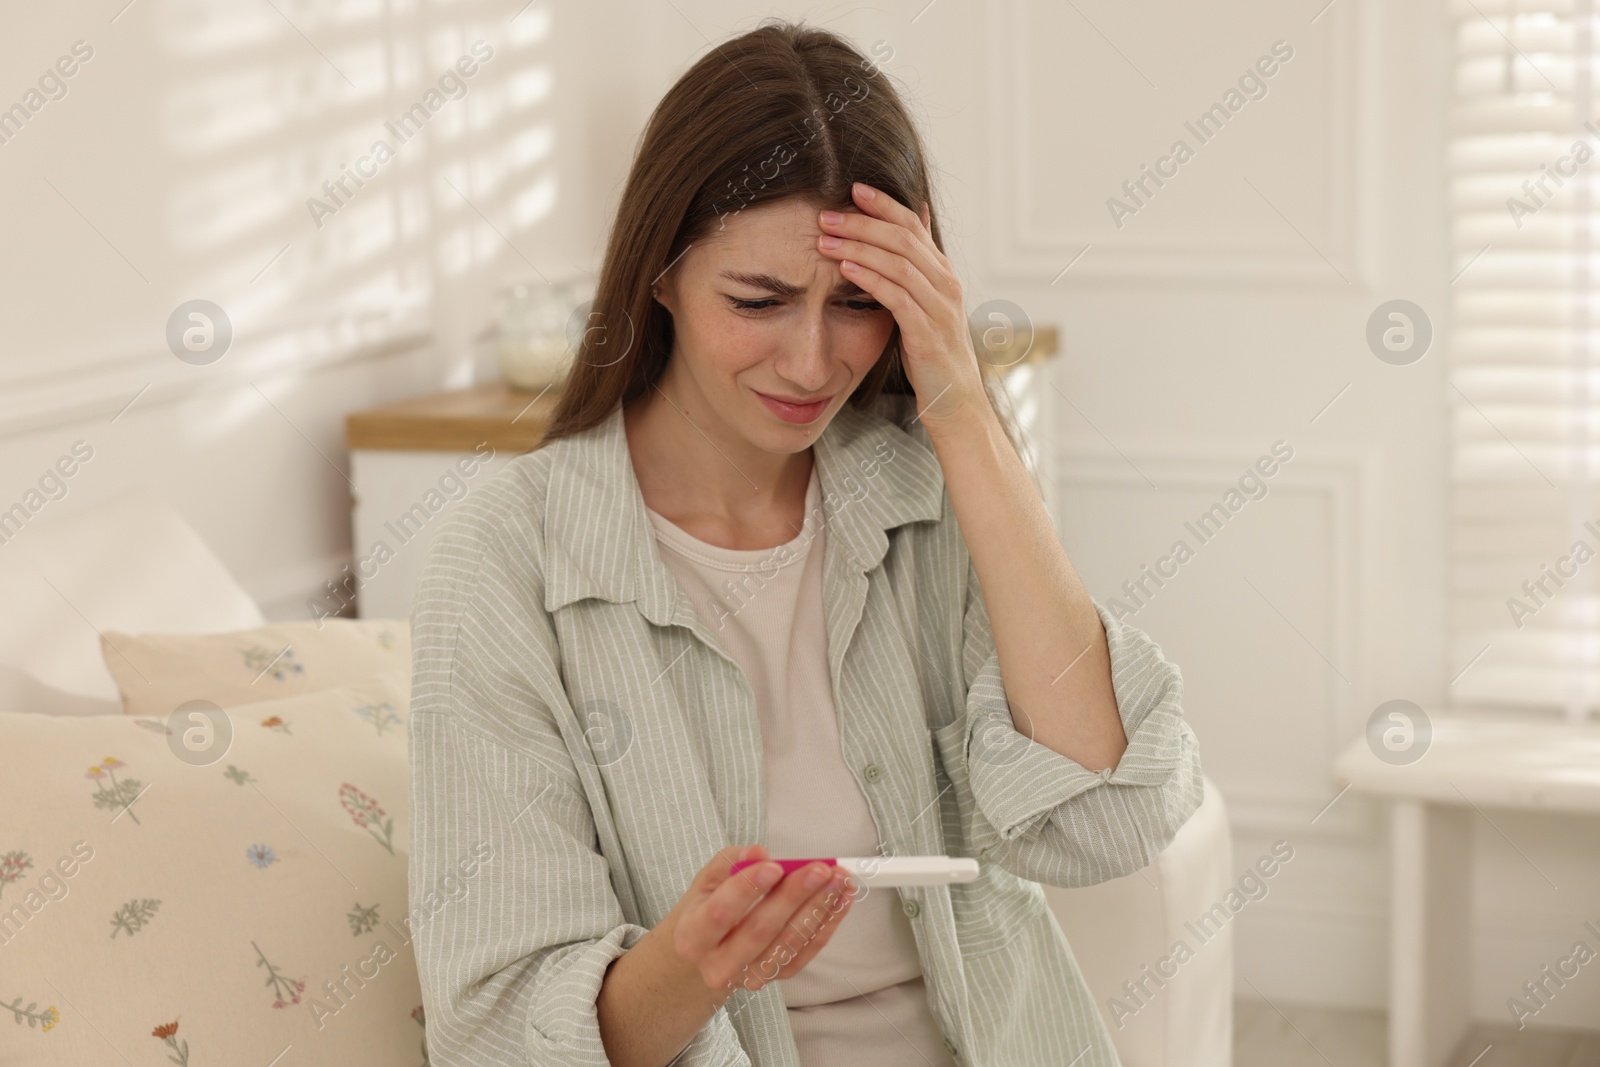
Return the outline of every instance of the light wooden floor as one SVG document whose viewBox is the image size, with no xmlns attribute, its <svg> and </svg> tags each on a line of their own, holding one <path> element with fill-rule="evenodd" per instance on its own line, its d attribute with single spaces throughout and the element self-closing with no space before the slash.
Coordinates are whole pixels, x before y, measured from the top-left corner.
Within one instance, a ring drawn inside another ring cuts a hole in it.
<svg viewBox="0 0 1600 1067">
<path fill-rule="evenodd" d="M 1378 1011 L 1342 1010 L 1279 1004 L 1275 1008 L 1261 1002 L 1240 999 L 1235 1004 L 1234 1067 L 1383 1067 L 1387 1067 L 1385 1013 Z M 1478 1026 L 1457 1050 L 1449 1067 L 1600 1067 L 1600 1031 L 1517 1030 L 1510 1026 Z"/>
</svg>

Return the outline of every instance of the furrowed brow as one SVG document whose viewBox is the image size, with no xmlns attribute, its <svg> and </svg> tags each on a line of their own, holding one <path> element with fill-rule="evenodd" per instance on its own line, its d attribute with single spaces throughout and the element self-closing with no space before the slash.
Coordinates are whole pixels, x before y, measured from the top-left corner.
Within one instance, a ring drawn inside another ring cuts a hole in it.
<svg viewBox="0 0 1600 1067">
<path fill-rule="evenodd" d="M 722 271 L 720 277 L 755 289 L 765 291 L 781 297 L 793 297 L 803 295 L 806 289 L 781 280 L 769 274 L 759 274 L 736 271 Z M 832 294 L 835 298 L 848 299 L 868 296 L 858 284 L 847 279 L 842 279 L 833 287 Z"/>
<path fill-rule="evenodd" d="M 725 279 L 779 296 L 790 297 L 802 295 L 805 291 L 803 287 L 793 285 L 768 274 L 757 274 L 735 271 L 724 271 L 720 274 Z"/>
</svg>

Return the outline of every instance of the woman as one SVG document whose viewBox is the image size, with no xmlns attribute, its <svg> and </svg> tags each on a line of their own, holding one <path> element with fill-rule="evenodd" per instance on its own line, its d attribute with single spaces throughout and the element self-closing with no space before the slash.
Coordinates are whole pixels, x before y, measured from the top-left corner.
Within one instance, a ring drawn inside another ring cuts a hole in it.
<svg viewBox="0 0 1600 1067">
<path fill-rule="evenodd" d="M 1083 590 L 996 407 L 970 340 L 960 284 L 941 249 L 922 144 L 888 78 L 846 42 L 817 29 L 769 24 L 710 51 L 665 95 L 643 136 L 609 240 L 592 319 L 545 442 L 463 503 L 433 548 L 414 613 L 412 894 L 456 887 L 415 933 L 433 1063 L 649 1065 L 1116 1064 L 1108 1034 L 1037 883 L 1084 886 L 1143 868 L 1201 800 L 1196 740 L 1180 714 L 1181 676 L 1146 635 L 1109 615 Z M 978 857 L 981 877 L 963 886 L 860 890 L 817 863 L 784 876 L 769 858 L 924 854 Z"/>
</svg>

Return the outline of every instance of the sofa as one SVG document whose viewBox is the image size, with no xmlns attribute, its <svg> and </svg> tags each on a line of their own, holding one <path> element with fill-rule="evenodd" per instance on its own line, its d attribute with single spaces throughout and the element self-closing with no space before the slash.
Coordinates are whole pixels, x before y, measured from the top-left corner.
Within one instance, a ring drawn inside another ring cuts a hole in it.
<svg viewBox="0 0 1600 1067">
<path fill-rule="evenodd" d="M 59 519 L 41 516 L 0 548 L 0 804 L 0 1062 L 19 1065 L 96 1063 L 426 1065 L 425 1016 L 409 945 L 414 931 L 472 887 L 471 875 L 407 891 L 406 726 L 410 638 L 404 620 L 269 621 L 196 532 L 165 503 L 141 494 Z M 1232 947 L 1228 929 L 1176 965 L 1170 957 L 1186 926 L 1224 894 L 1232 878 L 1226 806 L 1209 780 L 1203 805 L 1147 869 L 1102 886 L 1044 890 L 1128 1067 L 1223 1067 L 1231 1061 Z"/>
</svg>

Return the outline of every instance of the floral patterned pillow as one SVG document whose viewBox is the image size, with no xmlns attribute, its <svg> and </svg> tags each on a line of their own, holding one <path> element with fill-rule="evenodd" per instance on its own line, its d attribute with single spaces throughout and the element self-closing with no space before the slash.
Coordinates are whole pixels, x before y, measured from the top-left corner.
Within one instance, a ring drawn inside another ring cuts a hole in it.
<svg viewBox="0 0 1600 1067">
<path fill-rule="evenodd" d="M 211 634 L 127 634 L 110 631 L 102 635 L 102 654 L 122 696 L 124 713 L 165 717 L 184 702 L 200 699 L 230 707 L 351 684 L 382 675 L 409 679 L 410 645 L 408 620 L 329 620 L 272 624 L 251 630 Z"/>
<path fill-rule="evenodd" d="M 0 1064 L 120 1063 L 223 1067 L 245 1064 L 425 1065 L 420 994 L 410 944 L 415 929 L 407 898 L 408 833 L 405 692 L 393 678 L 225 710 L 200 701 L 162 718 L 115 715 L 72 717 L 0 712 L 0 927 Z M 493 861 L 478 853 L 470 866 Z"/>
</svg>

